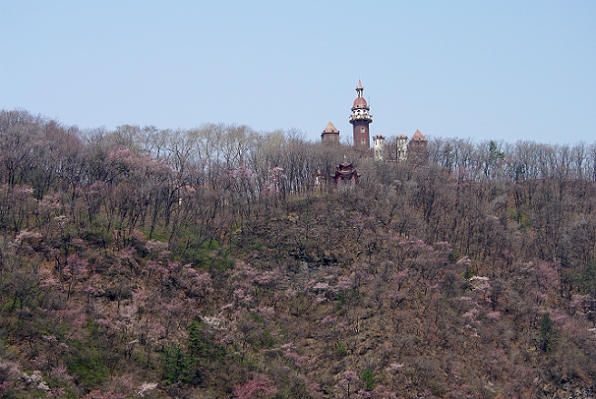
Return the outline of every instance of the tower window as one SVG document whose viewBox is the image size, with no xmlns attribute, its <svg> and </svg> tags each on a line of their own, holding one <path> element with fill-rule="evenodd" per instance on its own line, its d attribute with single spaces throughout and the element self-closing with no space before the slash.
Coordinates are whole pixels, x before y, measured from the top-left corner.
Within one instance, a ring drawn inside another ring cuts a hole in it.
<svg viewBox="0 0 596 399">
<path fill-rule="evenodd" d="M 365 139 L 361 140 L 361 144 L 365 144 L 365 140 L 363 140 Z"/>
<path fill-rule="evenodd" d="M 361 129 L 361 133 L 365 133 L 365 129 L 363 126 Z"/>
</svg>

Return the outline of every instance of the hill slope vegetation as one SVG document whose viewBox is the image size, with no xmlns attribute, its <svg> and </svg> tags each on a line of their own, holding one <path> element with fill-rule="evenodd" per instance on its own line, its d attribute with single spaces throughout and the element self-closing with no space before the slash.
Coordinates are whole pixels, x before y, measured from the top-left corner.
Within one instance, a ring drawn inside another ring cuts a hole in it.
<svg viewBox="0 0 596 399">
<path fill-rule="evenodd" d="M 194 130 L 160 130 L 153 127 L 122 126 L 113 131 L 84 132 L 23 111 L 0 111 L 0 396 L 6 398 L 363 398 L 517 398 L 592 397 L 596 373 L 596 145 L 550 146 L 523 141 L 513 145 L 437 139 L 429 143 L 428 164 L 375 163 L 344 146 L 328 147 L 307 142 L 296 132 L 257 133 L 245 126 L 206 125 Z M 359 186 L 335 189 L 329 179 L 315 185 L 316 172 L 328 176 L 345 157 L 355 162 L 361 175 Z"/>
</svg>

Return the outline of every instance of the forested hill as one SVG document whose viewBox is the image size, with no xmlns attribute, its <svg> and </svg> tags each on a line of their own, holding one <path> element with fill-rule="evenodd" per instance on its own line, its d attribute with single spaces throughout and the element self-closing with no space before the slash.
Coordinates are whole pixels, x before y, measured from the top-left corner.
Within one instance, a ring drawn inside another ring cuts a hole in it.
<svg viewBox="0 0 596 399">
<path fill-rule="evenodd" d="M 194 130 L 162 130 L 152 127 L 122 126 L 114 130 L 83 131 L 22 111 L 0 111 L 0 398 L 239 398 L 589 398 L 596 393 L 596 145 L 551 146 L 532 142 L 505 143 L 433 138 L 428 145 L 428 163 L 373 162 L 344 145 L 327 147 L 306 141 L 298 132 L 257 133 L 245 126 L 206 125 Z M 335 189 L 329 177 L 344 159 L 355 163 L 361 176 L 358 187 Z M 315 185 L 316 173 L 328 177 Z"/>
</svg>

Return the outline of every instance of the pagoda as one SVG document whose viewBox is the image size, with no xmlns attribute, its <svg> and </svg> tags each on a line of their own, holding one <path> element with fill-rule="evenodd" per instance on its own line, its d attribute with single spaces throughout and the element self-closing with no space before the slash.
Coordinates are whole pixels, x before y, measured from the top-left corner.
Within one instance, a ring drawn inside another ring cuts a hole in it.
<svg viewBox="0 0 596 399">
<path fill-rule="evenodd" d="M 336 167 L 335 173 L 333 177 L 335 187 L 350 186 L 354 186 L 358 185 L 359 179 L 359 175 L 353 163 L 349 163 L 346 161 Z"/>
</svg>

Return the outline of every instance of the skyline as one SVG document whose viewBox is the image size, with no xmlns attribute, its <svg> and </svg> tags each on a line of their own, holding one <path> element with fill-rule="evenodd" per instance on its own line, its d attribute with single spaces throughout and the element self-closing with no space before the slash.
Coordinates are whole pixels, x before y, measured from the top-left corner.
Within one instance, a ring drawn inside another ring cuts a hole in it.
<svg viewBox="0 0 596 399">
<path fill-rule="evenodd" d="M 373 119 L 369 132 L 387 137 L 420 131 L 429 139 L 434 137 L 513 142 L 525 140 L 556 144 L 593 143 L 596 137 L 596 2 L 580 1 L 569 4 L 531 1 L 490 4 L 459 1 L 414 3 L 380 1 L 365 5 L 352 1 L 281 3 L 272 1 L 240 2 L 121 2 L 33 1 L 15 2 L 0 0 L 0 34 L 7 39 L 0 45 L 5 56 L 0 59 L 0 109 L 24 109 L 82 129 L 104 127 L 110 130 L 121 124 L 153 125 L 161 129 L 192 128 L 208 123 L 244 124 L 258 131 L 299 129 L 307 139 L 317 141 L 328 122 L 335 124 L 343 140 L 353 135 L 348 120 L 357 82 L 361 79 Z"/>
</svg>

